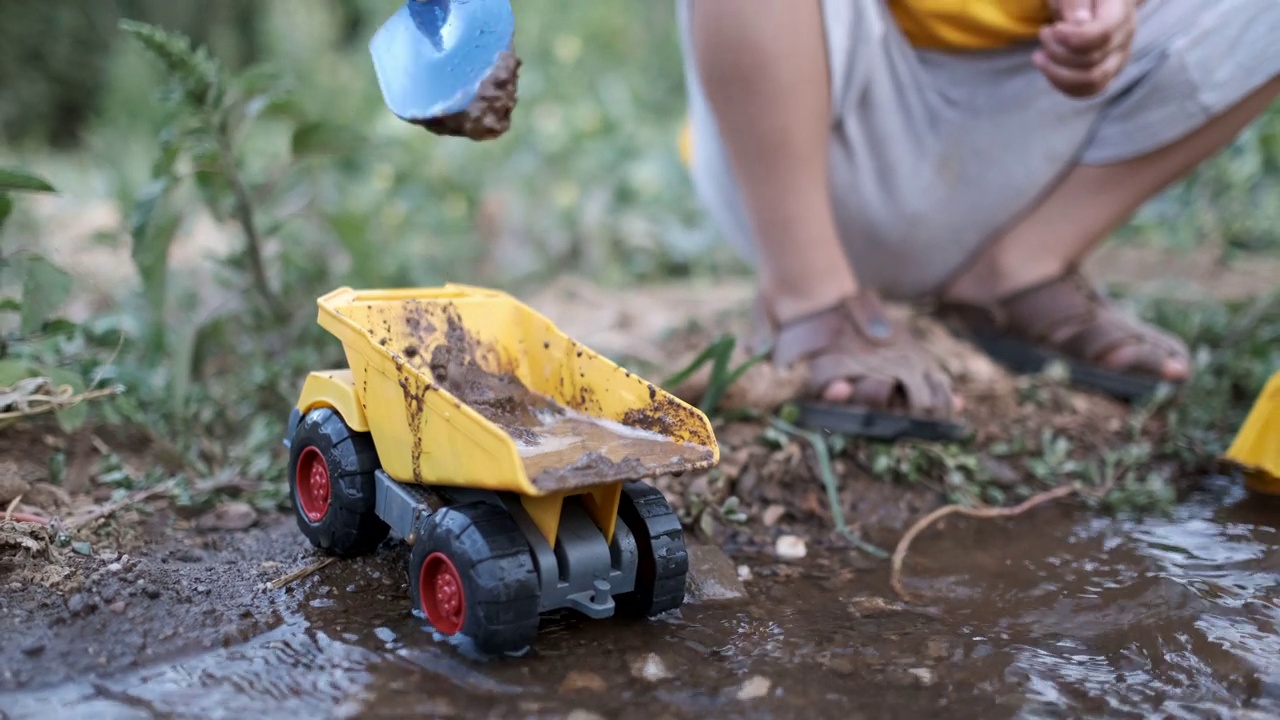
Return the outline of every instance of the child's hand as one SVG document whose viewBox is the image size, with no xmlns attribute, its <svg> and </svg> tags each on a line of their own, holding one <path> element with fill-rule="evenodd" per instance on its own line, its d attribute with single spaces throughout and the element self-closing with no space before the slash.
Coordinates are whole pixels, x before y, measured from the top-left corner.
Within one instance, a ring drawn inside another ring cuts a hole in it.
<svg viewBox="0 0 1280 720">
<path fill-rule="evenodd" d="M 1040 36 L 1042 47 L 1033 54 L 1033 61 L 1053 85 L 1069 96 L 1087 98 L 1102 92 L 1115 78 L 1128 60 L 1136 27 L 1136 7 L 1141 0 L 1056 0 L 1055 5 L 1059 18 L 1057 22 L 1041 29 Z"/>
</svg>

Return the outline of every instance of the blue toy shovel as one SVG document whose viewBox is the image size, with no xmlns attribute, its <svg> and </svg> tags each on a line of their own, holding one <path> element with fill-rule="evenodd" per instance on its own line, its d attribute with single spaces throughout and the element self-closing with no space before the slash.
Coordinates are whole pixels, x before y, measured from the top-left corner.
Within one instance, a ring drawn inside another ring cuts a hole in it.
<svg viewBox="0 0 1280 720">
<path fill-rule="evenodd" d="M 458 135 L 478 140 L 494 138 L 507 130 L 514 105 L 517 74 L 520 62 L 513 54 L 514 16 L 510 0 L 408 0 L 371 38 L 370 48 L 377 77 L 386 106 L 399 118 L 443 135 Z"/>
</svg>

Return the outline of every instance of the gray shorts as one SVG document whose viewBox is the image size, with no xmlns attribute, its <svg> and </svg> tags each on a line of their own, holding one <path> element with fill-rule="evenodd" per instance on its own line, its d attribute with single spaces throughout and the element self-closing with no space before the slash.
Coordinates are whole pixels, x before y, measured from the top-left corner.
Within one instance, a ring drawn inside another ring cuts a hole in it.
<svg viewBox="0 0 1280 720">
<path fill-rule="evenodd" d="M 1280 0 L 1148 0 L 1141 8 L 1133 58 L 1118 80 L 1101 96 L 1087 100 L 1070 99 L 1054 89 L 1030 62 L 1031 47 L 964 54 L 920 51 L 909 45 L 881 0 L 822 0 L 831 71 L 834 114 L 829 155 L 832 194 L 839 228 L 860 280 L 899 300 L 932 293 L 988 241 L 1030 207 L 1074 164 L 1112 164 L 1146 154 L 1184 137 L 1280 74 Z M 690 0 L 676 0 L 693 138 L 692 177 L 700 199 L 720 231 L 748 261 L 755 263 L 754 239 L 710 109 L 693 66 L 689 25 Z"/>
</svg>

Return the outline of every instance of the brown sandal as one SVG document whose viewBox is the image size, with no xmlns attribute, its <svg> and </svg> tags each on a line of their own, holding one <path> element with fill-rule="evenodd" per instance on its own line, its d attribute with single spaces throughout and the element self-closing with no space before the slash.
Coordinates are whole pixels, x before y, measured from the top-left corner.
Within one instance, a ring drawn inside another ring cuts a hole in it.
<svg viewBox="0 0 1280 720">
<path fill-rule="evenodd" d="M 1177 385 L 1160 376 L 1167 360 L 1181 360 L 1190 368 L 1190 356 L 1185 344 L 1172 336 L 1123 314 L 1109 299 L 1074 269 L 1060 277 L 1013 294 L 987 306 L 945 302 L 936 311 L 957 334 L 968 338 L 994 359 L 1018 374 L 1040 373 L 1052 360 L 1064 363 L 1069 369 L 1073 385 L 1102 392 L 1122 400 L 1139 401 L 1149 397 L 1163 383 Z M 1113 369 L 1102 366 L 1099 362 L 1111 352 L 1126 345 L 1139 350 L 1125 368 Z"/>
<path fill-rule="evenodd" d="M 909 334 L 893 327 L 876 293 L 864 290 L 832 307 L 785 323 L 776 323 L 760 300 L 756 306 L 757 347 L 777 366 L 786 368 L 798 363 L 805 363 L 807 379 L 805 396 L 800 403 L 800 426 L 839 434 L 884 440 L 911 438 L 927 440 L 959 440 L 967 436 L 967 429 L 952 420 L 954 405 L 950 382 L 946 375 L 926 363 L 924 352 Z M 854 386 L 853 395 L 847 403 L 833 403 L 821 399 L 826 388 L 836 380 L 846 380 Z"/>
</svg>

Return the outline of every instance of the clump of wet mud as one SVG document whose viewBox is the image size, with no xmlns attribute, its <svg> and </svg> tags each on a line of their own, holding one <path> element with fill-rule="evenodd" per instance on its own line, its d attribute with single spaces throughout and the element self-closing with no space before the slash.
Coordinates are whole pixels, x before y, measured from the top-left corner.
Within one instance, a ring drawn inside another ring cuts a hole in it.
<svg viewBox="0 0 1280 720">
<path fill-rule="evenodd" d="M 522 62 L 513 52 L 504 52 L 481 85 L 477 95 L 465 110 L 443 117 L 417 123 L 436 135 L 463 137 L 479 141 L 495 139 L 508 131 L 517 101 L 518 72 Z"/>
</svg>

